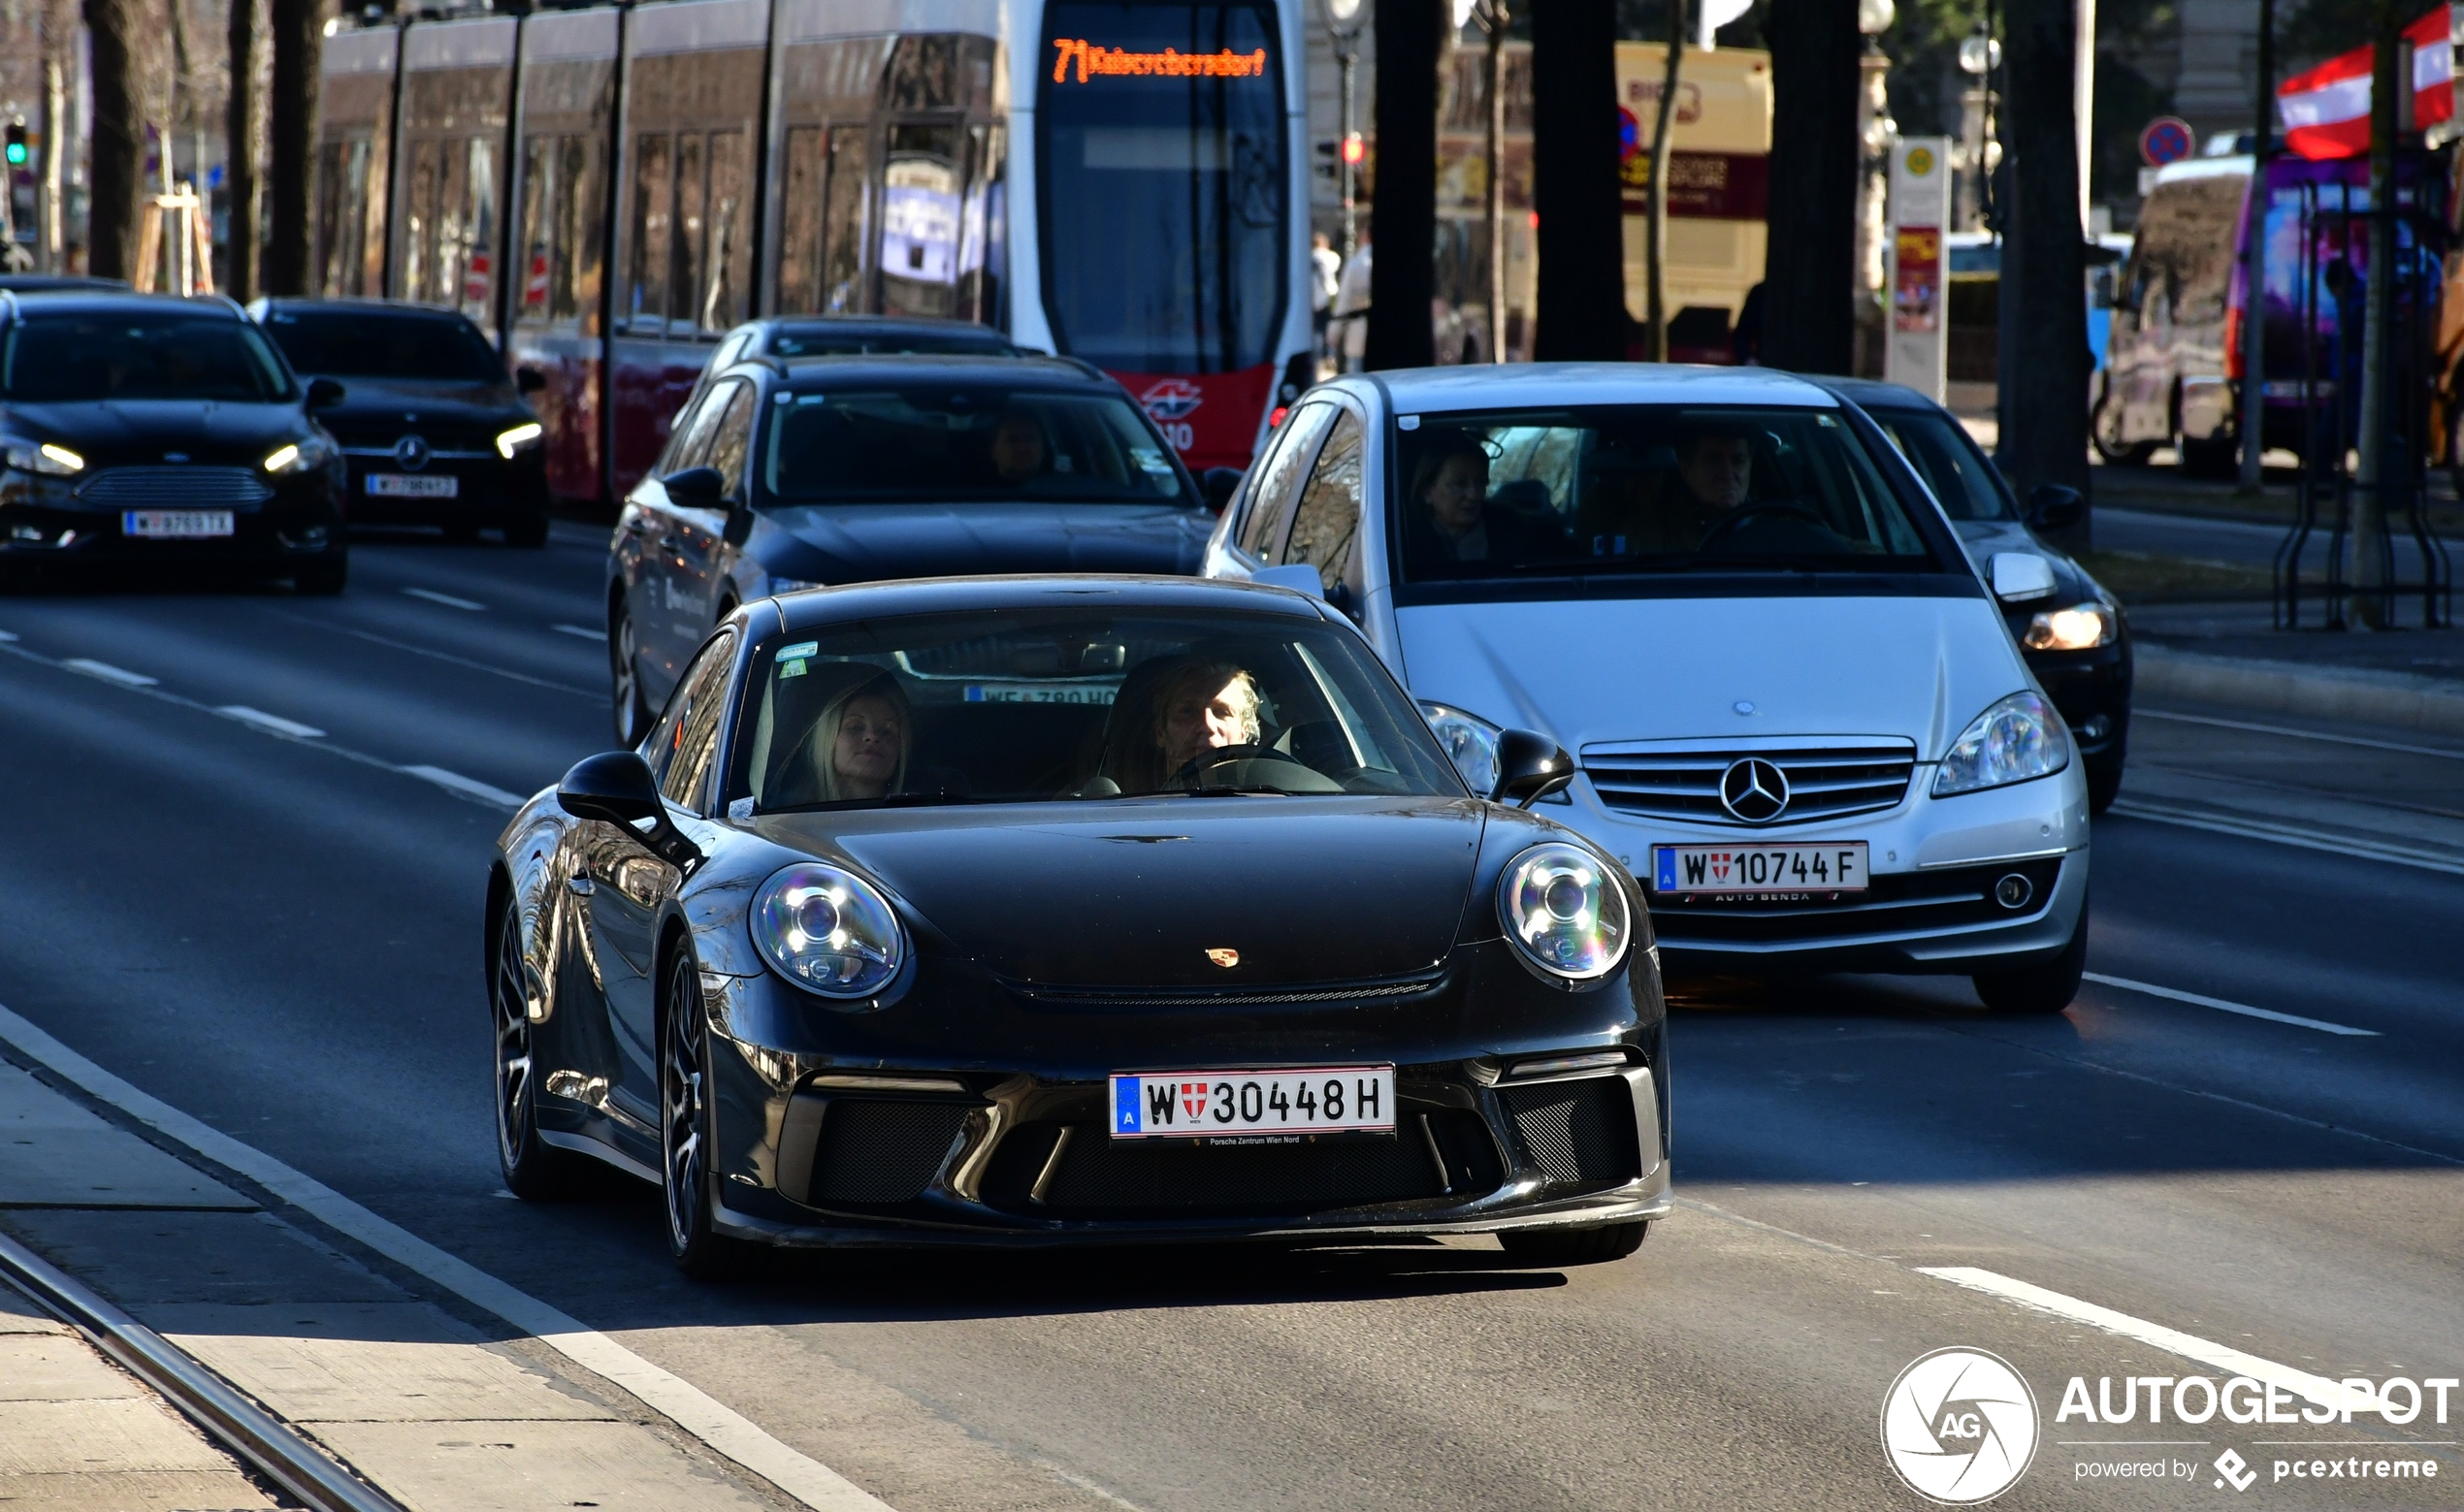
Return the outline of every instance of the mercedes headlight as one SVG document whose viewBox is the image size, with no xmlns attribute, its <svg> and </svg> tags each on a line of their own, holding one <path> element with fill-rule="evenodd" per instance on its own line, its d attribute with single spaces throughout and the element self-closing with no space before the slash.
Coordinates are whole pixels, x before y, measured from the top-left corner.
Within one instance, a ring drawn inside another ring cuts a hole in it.
<svg viewBox="0 0 2464 1512">
<path fill-rule="evenodd" d="M 1498 779 L 1497 744 L 1502 727 L 1469 713 L 1435 701 L 1421 700 L 1416 704 L 1462 777 L 1476 796 L 1487 798 L 1495 791 Z"/>
<path fill-rule="evenodd" d="M 321 437 L 311 436 L 302 441 L 278 447 L 265 458 L 262 465 L 267 471 L 278 475 L 304 473 L 322 467 L 330 462 L 334 454 L 330 444 Z"/>
<path fill-rule="evenodd" d="M 1944 756 L 1930 792 L 1937 797 L 2003 786 L 2059 772 L 2068 764 L 2071 754 L 2070 739 L 2062 718 L 2040 693 L 2026 690 L 2001 699 L 1977 716 Z"/>
<path fill-rule="evenodd" d="M 2099 602 L 2084 602 L 2066 608 L 2035 612 L 2021 643 L 2031 651 L 2078 651 L 2112 644 L 2118 632 L 2118 618 L 2112 609 Z"/>
<path fill-rule="evenodd" d="M 542 425 L 534 422 L 517 425 L 498 434 L 494 444 L 501 457 L 509 462 L 518 452 L 539 444 L 543 434 Z"/>
<path fill-rule="evenodd" d="M 773 875 L 757 893 L 750 926 L 756 945 L 776 969 L 802 987 L 831 998 L 854 999 L 872 996 L 887 987 L 903 966 L 908 949 L 902 929 L 888 902 L 872 885 L 851 872 L 821 862 L 795 862 Z"/>
<path fill-rule="evenodd" d="M 1551 976 L 1574 981 L 1598 980 L 1615 969 L 1626 953 L 1632 923 L 1623 887 L 1605 864 L 1585 849 L 1560 841 L 1534 846 L 1513 859 L 1501 879 L 1498 905 L 1505 931 L 1527 960 Z"/>
<path fill-rule="evenodd" d="M 71 476 L 84 469 L 85 461 L 80 454 L 54 443 L 10 443 L 6 454 L 9 467 L 19 471 L 51 476 Z"/>
</svg>

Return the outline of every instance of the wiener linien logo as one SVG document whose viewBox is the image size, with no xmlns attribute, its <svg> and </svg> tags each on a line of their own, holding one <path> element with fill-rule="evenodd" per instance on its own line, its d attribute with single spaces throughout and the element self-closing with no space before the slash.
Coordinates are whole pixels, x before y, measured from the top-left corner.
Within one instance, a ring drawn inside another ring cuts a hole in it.
<svg viewBox="0 0 2464 1512">
<path fill-rule="evenodd" d="M 1881 1415 L 1881 1436 L 1887 1459 L 1899 1478 L 1921 1496 L 1944 1505 L 1970 1505 L 1990 1500 L 2016 1483 L 2029 1465 L 2038 1445 L 2039 1417 L 2033 1393 L 2012 1366 L 1988 1351 L 1952 1347 L 1929 1352 L 1905 1367 L 1888 1390 Z"/>
</svg>

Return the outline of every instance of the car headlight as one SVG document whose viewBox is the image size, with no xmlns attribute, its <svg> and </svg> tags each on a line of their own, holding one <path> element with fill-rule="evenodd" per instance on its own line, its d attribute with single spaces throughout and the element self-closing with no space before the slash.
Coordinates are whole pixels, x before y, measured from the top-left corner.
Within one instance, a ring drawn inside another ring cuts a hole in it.
<svg viewBox="0 0 2464 1512">
<path fill-rule="evenodd" d="M 1594 981 L 1613 971 L 1625 955 L 1631 932 L 1628 903 L 1621 884 L 1600 858 L 1577 845 L 1552 841 L 1526 850 L 1509 864 L 1500 882 L 1498 905 L 1506 934 L 1527 960 L 1550 975 L 1571 981 Z"/>
<path fill-rule="evenodd" d="M 849 871 L 821 862 L 797 862 L 777 872 L 761 888 L 751 917 L 751 933 L 762 953 L 783 974 L 801 986 L 826 996 L 846 999 L 869 997 L 887 987 L 904 964 L 907 950 L 903 930 L 887 901 L 873 885 Z"/>
<path fill-rule="evenodd" d="M 2096 602 L 2083 602 L 2066 608 L 2035 612 L 2021 643 L 2029 650 L 2081 651 L 2113 643 L 2118 631 L 2117 616 L 2106 605 Z"/>
<path fill-rule="evenodd" d="M 16 470 L 49 476 L 70 476 L 81 471 L 86 463 L 80 454 L 52 443 L 11 443 L 7 449 L 7 466 Z"/>
<path fill-rule="evenodd" d="M 268 472 L 279 475 L 308 472 L 323 466 L 333 459 L 331 445 L 320 437 L 312 437 L 278 447 L 265 458 L 262 465 Z"/>
<path fill-rule="evenodd" d="M 512 427 L 495 436 L 495 446 L 502 458 L 509 461 L 519 452 L 539 443 L 543 434 L 542 427 L 537 423 L 526 423 Z"/>
<path fill-rule="evenodd" d="M 1942 759 L 1930 792 L 1937 797 L 2003 786 L 2059 772 L 2070 762 L 2071 744 L 2064 721 L 2042 695 L 2030 690 L 2009 695 L 1988 708 L 1968 725 Z"/>
<path fill-rule="evenodd" d="M 1497 743 L 1502 727 L 1465 711 L 1434 701 L 1419 700 L 1417 706 L 1460 774 L 1476 796 L 1487 797 L 1495 791 L 1498 778 Z"/>
</svg>

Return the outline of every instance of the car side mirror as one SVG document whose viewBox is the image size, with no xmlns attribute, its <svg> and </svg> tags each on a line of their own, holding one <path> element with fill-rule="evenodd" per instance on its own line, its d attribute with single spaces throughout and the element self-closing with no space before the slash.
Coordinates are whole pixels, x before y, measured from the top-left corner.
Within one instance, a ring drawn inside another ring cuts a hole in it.
<svg viewBox="0 0 2464 1512">
<path fill-rule="evenodd" d="M 2056 592 L 2057 585 L 2052 565 L 2045 558 L 2030 552 L 1994 553 L 1990 560 L 1989 568 L 1993 591 L 2002 600 L 2016 602 L 2049 596 Z"/>
<path fill-rule="evenodd" d="M 527 365 L 515 369 L 514 379 L 518 392 L 526 395 L 543 392 L 547 386 L 547 376 L 538 369 Z"/>
<path fill-rule="evenodd" d="M 2034 528 L 2053 531 L 2065 530 L 2079 523 L 2086 513 L 2085 499 L 2079 491 L 2064 485 L 2047 482 L 2038 484 L 2030 491 L 2027 523 Z"/>
<path fill-rule="evenodd" d="M 1261 568 L 1251 574 L 1250 581 L 1255 584 L 1281 588 L 1322 599 L 1326 597 L 1322 577 L 1317 567 L 1311 563 L 1299 563 Z"/>
<path fill-rule="evenodd" d="M 1209 509 L 1218 514 L 1225 508 L 1237 492 L 1245 475 L 1242 469 L 1220 466 L 1206 468 L 1199 478 L 1201 492 Z"/>
<path fill-rule="evenodd" d="M 308 381 L 306 393 L 306 407 L 312 411 L 332 408 L 341 403 L 347 395 L 343 385 L 332 378 L 318 377 Z"/>
<path fill-rule="evenodd" d="M 1574 759 L 1549 736 L 1526 729 L 1508 729 L 1500 733 L 1497 743 L 1498 783 L 1491 796 L 1494 801 L 1513 803 L 1526 810 L 1535 802 L 1570 786 L 1574 776 Z"/>
<path fill-rule="evenodd" d="M 715 509 L 721 507 L 726 490 L 726 479 L 718 469 L 706 466 L 697 466 L 679 470 L 660 480 L 669 501 L 679 506 Z"/>
<path fill-rule="evenodd" d="M 655 854 L 688 872 L 699 864 L 704 854 L 670 820 L 647 762 L 634 751 L 618 751 L 588 757 L 572 766 L 557 786 L 557 801 L 563 810 L 575 818 L 616 824 Z M 646 835 L 638 826 L 647 820 L 652 824 Z"/>
</svg>

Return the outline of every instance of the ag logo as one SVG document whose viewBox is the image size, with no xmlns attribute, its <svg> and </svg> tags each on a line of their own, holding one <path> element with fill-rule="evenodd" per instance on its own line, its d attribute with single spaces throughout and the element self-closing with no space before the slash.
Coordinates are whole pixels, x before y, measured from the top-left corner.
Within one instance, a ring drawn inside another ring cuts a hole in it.
<svg viewBox="0 0 2464 1512">
<path fill-rule="evenodd" d="M 1152 418 L 1160 422 L 1183 419 L 1203 404 L 1203 391 L 1195 385 L 1180 378 L 1166 378 L 1152 385 L 1140 396 L 1139 402 Z"/>
<path fill-rule="evenodd" d="M 1881 1417 L 1881 1435 L 1888 1459 L 1900 1479 L 1919 1495 L 1944 1505 L 1968 1505 L 1990 1500 L 2017 1482 L 2031 1461 L 2038 1442 L 2039 1419 L 2033 1394 L 2012 1366 L 1988 1352 L 1948 1347 L 1921 1357 L 1903 1370 L 1888 1391 Z"/>
</svg>

